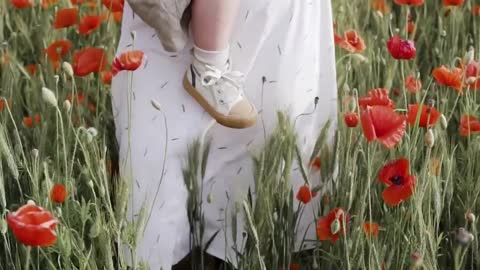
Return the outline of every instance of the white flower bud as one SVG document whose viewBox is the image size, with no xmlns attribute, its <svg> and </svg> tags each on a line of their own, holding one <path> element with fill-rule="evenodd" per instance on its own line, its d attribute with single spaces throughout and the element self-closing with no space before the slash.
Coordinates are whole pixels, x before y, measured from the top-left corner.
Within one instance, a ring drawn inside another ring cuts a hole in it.
<svg viewBox="0 0 480 270">
<path fill-rule="evenodd" d="M 39 154 L 39 150 L 35 148 L 31 150 L 31 153 L 32 157 L 36 159 L 37 157 L 38 159 Z"/>
<path fill-rule="evenodd" d="M 471 223 L 475 223 L 476 219 L 475 213 L 474 215 L 472 212 L 468 211 L 465 215 L 465 219 L 469 222 Z"/>
<path fill-rule="evenodd" d="M 448 127 L 448 122 L 446 118 L 443 114 L 441 114 L 440 119 L 440 123 L 442 128 L 445 129 Z"/>
<path fill-rule="evenodd" d="M 68 76 L 73 78 L 74 74 L 73 69 L 70 63 L 68 62 L 63 62 L 62 64 L 62 68 L 64 71 Z"/>
<path fill-rule="evenodd" d="M 27 205 L 31 205 L 34 206 L 37 204 L 32 200 L 28 200 L 27 203 Z"/>
<path fill-rule="evenodd" d="M 159 111 L 163 111 L 161 109 L 161 107 L 160 103 L 153 99 L 151 99 L 151 105 L 156 109 Z"/>
<path fill-rule="evenodd" d="M 42 87 L 42 97 L 44 101 L 55 107 L 57 107 L 57 100 L 54 93 L 49 89 L 45 87 Z"/>
<path fill-rule="evenodd" d="M 466 83 L 469 84 L 473 84 L 477 81 L 477 77 L 469 77 L 466 79 Z"/>
<path fill-rule="evenodd" d="M 468 51 L 466 53 L 464 57 L 464 62 L 468 64 L 472 62 L 474 59 L 474 54 L 475 56 L 474 49 L 473 47 L 470 47 Z"/>
<path fill-rule="evenodd" d="M 376 13 L 376 14 L 379 18 L 383 18 L 383 13 L 382 12 L 377 10 L 375 13 Z"/>
<path fill-rule="evenodd" d="M 71 102 L 69 100 L 65 100 L 63 104 L 63 107 L 64 109 L 67 113 L 71 111 L 71 106 L 72 108 Z"/>
<path fill-rule="evenodd" d="M 425 144 L 430 148 L 432 148 L 434 144 L 434 135 L 432 129 L 428 129 L 425 135 Z"/>
<path fill-rule="evenodd" d="M 88 183 L 88 185 L 92 190 L 94 188 L 94 184 L 93 181 L 90 180 Z"/>
<path fill-rule="evenodd" d="M 89 127 L 87 130 L 87 131 L 92 137 L 96 137 L 98 134 L 98 133 L 97 129 L 93 127 Z"/>
<path fill-rule="evenodd" d="M 441 35 L 442 37 L 446 37 L 447 35 L 447 34 L 446 30 L 442 30 Z"/>
</svg>

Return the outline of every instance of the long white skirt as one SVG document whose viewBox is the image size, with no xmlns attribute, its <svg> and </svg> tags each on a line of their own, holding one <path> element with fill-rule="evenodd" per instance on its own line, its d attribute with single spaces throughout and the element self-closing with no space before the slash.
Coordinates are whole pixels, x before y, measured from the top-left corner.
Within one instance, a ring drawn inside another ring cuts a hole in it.
<svg viewBox="0 0 480 270">
<path fill-rule="evenodd" d="M 136 261 L 146 261 L 151 269 L 168 269 L 190 252 L 190 237 L 186 206 L 187 193 L 182 174 L 188 145 L 206 129 L 212 119 L 183 89 L 181 81 L 191 59 L 191 44 L 180 53 L 174 54 L 166 52 L 155 35 L 155 31 L 146 24 L 126 4 L 123 17 L 122 31 L 117 54 L 132 49 L 132 31 L 136 32 L 134 48 L 145 52 L 148 59 L 146 66 L 134 72 L 132 78 L 133 97 L 131 107 L 131 127 L 128 118 L 128 72 L 120 72 L 112 81 L 112 101 L 116 130 L 116 135 L 120 148 L 120 175 L 125 176 L 131 173 L 133 177 L 129 214 L 131 219 L 136 219 L 143 203 L 149 204 L 152 212 L 144 234 L 137 244 Z M 328 119 L 336 120 L 336 81 L 331 4 L 329 0 L 242 0 L 241 6 L 231 41 L 231 53 L 233 68 L 246 74 L 246 94 L 255 104 L 264 120 L 267 136 L 277 124 L 277 111 L 287 111 L 291 117 L 314 111 L 314 98 L 320 98 L 315 113 L 298 119 L 296 125 L 302 152 L 309 156 L 320 129 Z M 213 255 L 235 263 L 235 254 L 231 234 L 230 218 L 225 217 L 225 211 L 231 213 L 236 201 L 244 199 L 249 186 L 253 185 L 253 172 L 250 151 L 261 147 L 264 142 L 264 128 L 261 121 L 254 127 L 242 130 L 229 129 L 216 124 L 208 131 L 213 141 L 203 188 L 205 219 L 205 242 L 220 230 L 207 252 Z M 312 201 L 304 212 L 298 238 L 303 238 L 306 227 L 308 239 L 315 239 L 314 213 L 319 204 Z M 293 174 L 292 184 L 295 191 L 304 183 L 297 169 Z M 152 99 L 158 101 L 167 119 L 166 127 L 161 113 L 150 105 Z M 128 150 L 128 128 L 131 132 L 130 151 L 131 157 L 124 168 Z M 239 219 L 237 239 L 241 239 L 243 220 Z M 164 158 L 166 162 L 164 180 L 160 183 Z M 165 139 L 168 134 L 167 152 L 165 157 Z M 207 195 L 212 200 L 207 204 Z"/>
</svg>

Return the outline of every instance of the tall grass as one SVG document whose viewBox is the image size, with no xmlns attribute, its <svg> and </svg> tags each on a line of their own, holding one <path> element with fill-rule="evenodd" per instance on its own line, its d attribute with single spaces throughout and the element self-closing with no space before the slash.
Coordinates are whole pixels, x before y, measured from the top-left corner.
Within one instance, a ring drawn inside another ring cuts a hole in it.
<svg viewBox="0 0 480 270">
<path fill-rule="evenodd" d="M 330 127 L 318 131 L 319 139 L 312 157 L 321 156 L 323 186 L 314 188 L 322 197 L 319 218 L 339 206 L 351 215 L 346 231 L 336 243 L 318 241 L 315 249 L 297 253 L 293 251 L 296 227 L 302 211 L 290 186 L 290 175 L 293 164 L 300 164 L 305 171 L 312 160 L 299 160 L 296 133 L 287 115 L 279 113 L 278 126 L 254 160 L 255 186 L 245 200 L 238 203 L 238 214 L 246 217 L 244 240 L 244 250 L 238 254 L 238 269 L 292 269 L 296 265 L 303 269 L 441 269 L 480 269 L 477 223 L 471 215 L 479 212 L 480 174 L 480 136 L 476 134 L 466 137 L 459 136 L 460 117 L 464 114 L 479 115 L 477 92 L 465 89 L 463 94 L 436 83 L 431 74 L 433 69 L 441 65 L 458 65 L 470 47 L 480 55 L 480 16 L 472 15 L 472 8 L 480 2 L 471 0 L 460 7 L 445 8 L 440 0 L 428 1 L 421 7 L 399 6 L 388 0 L 389 11 L 383 14 L 372 9 L 371 1 L 337 0 L 333 2 L 337 34 L 349 29 L 355 29 L 365 41 L 367 48 L 362 54 L 368 61 L 337 48 L 337 68 L 339 91 L 339 120 L 347 112 L 359 112 L 358 97 L 364 96 L 370 89 L 382 87 L 392 90 L 390 96 L 397 103 L 397 112 L 406 112 L 410 103 L 424 103 L 434 105 L 447 118 L 447 127 L 438 124 L 433 127 L 434 143 L 429 146 L 425 141 L 426 128 L 410 126 L 399 145 L 389 151 L 376 142 L 367 143 L 360 127 L 348 128 L 343 123 L 339 123 L 334 146 L 326 144 L 325 133 Z M 22 10 L 13 8 L 9 1 L 0 2 L 0 96 L 5 100 L 0 115 L 0 269 L 127 269 L 123 253 L 119 251 L 119 243 L 126 243 L 134 254 L 139 222 L 127 222 L 126 215 L 129 181 L 118 177 L 117 152 L 110 103 L 109 86 L 102 83 L 99 74 L 72 78 L 62 69 L 55 70 L 41 50 L 57 39 L 69 39 L 77 50 L 90 46 L 103 47 L 112 61 L 118 37 L 119 25 L 109 19 L 87 38 L 77 34 L 75 28 L 52 30 L 51 24 L 56 9 L 71 6 L 70 1 L 60 1 L 45 9 L 39 5 Z M 51 211 L 59 221 L 57 243 L 51 247 L 31 249 L 17 242 L 7 225 L 5 216 L 30 200 Z M 208 165 L 208 143 L 192 142 L 184 171 L 184 180 L 190 192 L 188 207 L 194 244 L 202 246 L 202 230 L 201 189 L 197 184 Z M 378 173 L 385 164 L 400 157 L 409 159 L 411 172 L 418 180 L 413 196 L 396 207 L 387 206 L 380 197 L 385 186 L 378 181 Z M 394 33 L 415 40 L 417 55 L 413 61 L 398 61 L 389 56 L 385 43 Z M 50 190 L 55 182 L 66 186 L 69 198 L 61 205 L 50 201 Z M 404 80 L 407 75 L 419 76 L 424 88 L 415 94 L 405 92 Z M 42 101 L 41 87 L 51 88 L 59 102 L 58 109 Z M 362 231 L 363 222 L 374 222 L 382 226 L 378 236 L 372 237 Z M 97 7 L 80 6 L 80 14 L 107 12 L 99 2 Z M 71 99 L 71 109 L 61 106 L 68 94 L 74 97 L 83 92 L 85 101 Z M 416 25 L 414 33 L 406 34 L 407 15 L 409 11 Z M 192 269 L 204 269 L 204 255 L 194 256 Z M 473 242 L 461 244 L 463 230 L 475 236 Z M 36 62 L 39 68 L 35 74 L 29 73 L 25 66 Z M 31 128 L 23 118 L 28 116 L 34 120 Z M 71 62 L 71 52 L 63 60 Z M 146 267 L 144 263 L 137 262 L 138 268 Z M 38 112 L 41 121 L 34 121 Z"/>
</svg>

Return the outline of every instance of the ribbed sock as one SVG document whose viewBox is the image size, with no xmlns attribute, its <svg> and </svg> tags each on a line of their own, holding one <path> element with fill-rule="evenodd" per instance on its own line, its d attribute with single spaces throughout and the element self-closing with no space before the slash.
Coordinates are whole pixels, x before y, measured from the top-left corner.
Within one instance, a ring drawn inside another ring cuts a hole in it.
<svg viewBox="0 0 480 270">
<path fill-rule="evenodd" d="M 229 58 L 229 51 L 230 47 L 229 46 L 226 48 L 222 50 L 214 51 L 210 51 L 202 49 L 194 45 L 193 51 L 194 57 L 200 61 L 210 65 L 212 65 L 220 69 L 223 69 Z"/>
</svg>

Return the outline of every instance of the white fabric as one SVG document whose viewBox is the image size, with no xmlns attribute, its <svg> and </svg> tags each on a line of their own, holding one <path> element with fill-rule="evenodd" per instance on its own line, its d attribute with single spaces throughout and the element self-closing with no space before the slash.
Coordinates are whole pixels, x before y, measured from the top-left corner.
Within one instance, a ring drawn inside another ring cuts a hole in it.
<svg viewBox="0 0 480 270">
<path fill-rule="evenodd" d="M 243 0 L 230 45 L 234 69 L 246 74 L 245 93 L 260 111 L 258 124 L 252 128 L 237 130 L 215 125 L 207 132 L 214 139 L 203 188 L 204 206 L 206 223 L 206 241 L 219 229 L 221 230 L 207 252 L 222 259 L 235 260 L 228 215 L 234 211 L 235 202 L 244 199 L 248 186 L 253 184 L 251 152 L 258 149 L 264 142 L 263 122 L 268 135 L 277 123 L 276 112 L 280 110 L 288 111 L 292 118 L 313 111 L 315 97 L 319 97 L 316 113 L 298 118 L 296 125 L 302 150 L 306 157 L 310 154 L 321 127 L 327 120 L 336 118 L 336 82 L 331 5 L 329 0 Z M 134 15 L 126 2 L 123 18 L 122 32 L 117 53 L 135 48 L 144 51 L 148 59 L 148 64 L 133 73 L 133 88 L 131 130 L 131 165 L 133 177 L 130 216 L 135 219 L 143 202 L 154 203 L 151 217 L 146 227 L 144 237 L 138 242 L 137 261 L 146 261 L 152 269 L 169 269 L 189 252 L 189 227 L 186 211 L 187 190 L 184 185 L 181 168 L 184 164 L 188 145 L 206 129 L 212 119 L 182 88 L 182 79 L 191 61 L 191 45 L 179 54 L 167 53 L 155 37 L 155 31 Z M 128 147 L 128 73 L 124 71 L 115 76 L 112 83 L 112 102 L 116 128 L 116 137 L 120 146 L 120 175 L 129 175 L 129 165 L 123 167 Z M 307 239 L 315 239 L 314 213 L 318 203 L 311 203 L 304 212 L 299 234 L 303 239 L 303 230 L 308 227 Z M 158 101 L 167 119 L 168 141 L 165 176 L 160 184 L 164 158 L 166 130 L 162 114 L 151 105 L 151 99 Z M 295 192 L 303 182 L 299 172 L 295 169 L 292 181 Z M 242 239 L 242 219 L 239 218 L 237 239 Z M 131 31 L 136 31 L 136 39 L 132 47 Z M 206 197 L 210 195 L 212 200 L 208 203 Z"/>
</svg>

